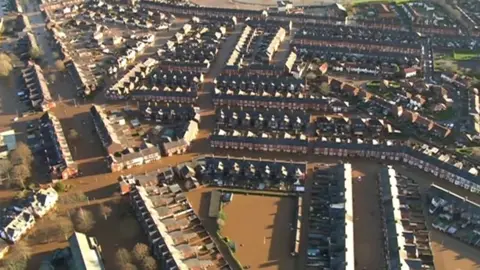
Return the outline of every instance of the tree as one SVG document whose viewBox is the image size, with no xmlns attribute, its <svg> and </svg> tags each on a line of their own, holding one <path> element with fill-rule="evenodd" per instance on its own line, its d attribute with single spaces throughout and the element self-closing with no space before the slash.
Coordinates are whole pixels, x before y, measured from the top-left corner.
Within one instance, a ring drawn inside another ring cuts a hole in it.
<svg viewBox="0 0 480 270">
<path fill-rule="evenodd" d="M 125 264 L 121 266 L 121 269 L 124 270 L 136 270 L 138 269 L 134 264 L 130 263 L 126 264 Z"/>
<path fill-rule="evenodd" d="M 150 255 L 149 247 L 145 244 L 141 243 L 137 243 L 134 247 L 132 251 L 133 258 L 138 262 L 142 262 L 144 258 L 145 258 Z"/>
<path fill-rule="evenodd" d="M 76 140 L 80 137 L 79 136 L 78 132 L 74 129 L 70 129 L 69 132 L 68 137 L 72 140 Z"/>
<path fill-rule="evenodd" d="M 225 221 L 222 219 L 218 218 L 217 220 L 217 224 L 219 228 L 220 229 L 225 226 Z"/>
<path fill-rule="evenodd" d="M 157 263 L 155 259 L 151 256 L 146 256 L 142 261 L 142 269 L 145 270 L 156 270 L 157 268 Z"/>
<path fill-rule="evenodd" d="M 26 165 L 29 169 L 30 168 L 33 160 L 33 155 L 30 149 L 24 142 L 20 142 L 17 146 L 15 150 L 13 150 L 10 154 L 10 161 L 11 161 L 13 165 L 22 164 Z"/>
<path fill-rule="evenodd" d="M 60 54 L 58 52 L 54 51 L 53 53 L 52 51 L 52 57 L 55 59 L 60 60 Z"/>
<path fill-rule="evenodd" d="M 21 241 L 17 243 L 14 244 L 16 245 L 11 246 L 9 253 L 12 255 L 8 256 L 16 260 L 16 261 L 21 260 L 27 261 L 32 255 L 32 250 L 25 241 Z"/>
<path fill-rule="evenodd" d="M 24 190 L 26 186 L 26 182 L 29 177 L 31 177 L 31 173 L 30 168 L 23 164 L 18 164 L 12 168 L 11 183 L 20 187 Z"/>
<path fill-rule="evenodd" d="M 90 211 L 80 208 L 75 212 L 73 219 L 76 229 L 81 232 L 85 233 L 89 231 L 94 227 L 95 223 L 94 217 L 92 213 Z"/>
<path fill-rule="evenodd" d="M 123 248 L 121 248 L 117 250 L 115 254 L 116 262 L 117 263 L 119 267 L 121 267 L 128 264 L 131 264 L 132 260 L 132 257 L 130 253 L 127 249 Z"/>
<path fill-rule="evenodd" d="M 63 61 L 61 60 L 56 60 L 55 62 L 55 66 L 58 71 L 62 71 L 62 73 L 65 69 L 65 65 Z"/>
<path fill-rule="evenodd" d="M 27 267 L 28 261 L 24 259 L 20 258 L 12 257 L 14 256 L 10 256 L 3 262 L 4 268 L 1 269 L 12 270 L 23 270 L 27 269 Z"/>
<path fill-rule="evenodd" d="M 56 221 L 57 223 L 58 230 L 61 232 L 65 239 L 66 241 L 73 232 L 74 230 L 73 226 L 74 227 L 72 222 L 69 218 L 63 217 Z"/>
<path fill-rule="evenodd" d="M 57 182 L 54 186 L 54 188 L 57 192 L 61 193 L 59 192 L 65 192 L 66 188 L 65 184 L 64 183 L 60 181 L 61 182 Z"/>
<path fill-rule="evenodd" d="M 319 90 L 321 94 L 325 96 L 329 94 L 330 94 L 331 90 L 330 85 L 326 82 L 322 82 L 320 85 Z"/>
<path fill-rule="evenodd" d="M 30 57 L 35 60 L 39 60 L 43 55 L 44 54 L 40 47 L 36 46 L 34 47 L 32 47 L 29 52 Z"/>
<path fill-rule="evenodd" d="M 0 176 L 2 180 L 5 179 L 9 180 L 10 179 L 10 175 L 12 168 L 13 168 L 11 163 L 10 160 L 5 159 L 1 159 L 3 160 L 0 160 Z"/>
<path fill-rule="evenodd" d="M 55 73 L 50 73 L 48 77 L 49 77 L 49 81 L 50 83 L 54 83 L 56 81 L 56 77 Z"/>
<path fill-rule="evenodd" d="M 4 53 L 0 53 L 0 77 L 8 77 L 10 73 L 13 69 L 12 61 L 9 55 L 8 55 Z"/>
<path fill-rule="evenodd" d="M 99 211 L 100 215 L 102 215 L 105 219 L 106 221 L 110 215 L 111 215 L 112 211 L 111 207 L 108 206 L 102 203 L 103 204 L 99 204 Z"/>
</svg>

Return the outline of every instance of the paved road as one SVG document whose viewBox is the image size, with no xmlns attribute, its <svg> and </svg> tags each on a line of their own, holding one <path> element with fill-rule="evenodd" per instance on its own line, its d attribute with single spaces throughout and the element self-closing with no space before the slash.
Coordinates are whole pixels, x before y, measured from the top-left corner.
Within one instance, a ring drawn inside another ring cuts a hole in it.
<svg viewBox="0 0 480 270">
<path fill-rule="evenodd" d="M 433 51 L 430 38 L 423 38 L 421 44 L 422 42 L 422 60 L 423 64 L 424 80 L 428 83 L 434 83 L 433 79 L 434 69 L 434 64 Z"/>
</svg>

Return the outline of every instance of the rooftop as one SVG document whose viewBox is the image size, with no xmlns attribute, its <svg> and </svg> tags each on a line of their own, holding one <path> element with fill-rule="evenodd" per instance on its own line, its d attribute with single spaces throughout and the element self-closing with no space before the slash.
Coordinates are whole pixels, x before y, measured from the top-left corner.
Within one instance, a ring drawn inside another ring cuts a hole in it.
<svg viewBox="0 0 480 270">
<path fill-rule="evenodd" d="M 144 220 L 148 225 L 148 235 L 159 233 L 159 239 L 153 239 L 154 253 L 161 252 L 164 261 L 168 261 L 165 254 L 166 251 L 173 260 L 167 265 L 170 267 L 176 267 L 180 269 L 221 269 L 227 265 L 207 232 L 194 212 L 186 198 L 182 193 L 178 185 L 169 185 L 144 187 L 138 186 L 131 193 L 131 198 L 137 210 L 141 213 Z"/>
</svg>

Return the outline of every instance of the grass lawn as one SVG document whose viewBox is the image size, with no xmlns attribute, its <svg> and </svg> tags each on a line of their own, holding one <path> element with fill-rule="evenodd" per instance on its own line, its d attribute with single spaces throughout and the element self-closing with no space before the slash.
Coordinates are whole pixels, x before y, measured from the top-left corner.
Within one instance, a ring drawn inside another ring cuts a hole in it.
<svg viewBox="0 0 480 270">
<path fill-rule="evenodd" d="M 453 59 L 457 60 L 458 61 L 464 61 L 480 58 L 480 53 L 478 50 L 477 52 L 473 51 L 454 51 L 453 54 Z"/>
<path fill-rule="evenodd" d="M 456 152 L 465 156 L 471 157 L 478 158 L 480 157 L 480 147 L 467 147 L 465 148 L 460 148 L 456 149 Z"/>
<path fill-rule="evenodd" d="M 447 120 L 451 119 L 455 116 L 455 112 L 454 112 L 453 108 L 450 107 L 445 110 L 434 114 L 433 117 L 437 120 Z"/>
<path fill-rule="evenodd" d="M 463 155 L 467 156 L 471 156 L 473 153 L 473 149 L 471 148 L 460 148 L 456 149 L 456 151 L 457 152 Z"/>
</svg>

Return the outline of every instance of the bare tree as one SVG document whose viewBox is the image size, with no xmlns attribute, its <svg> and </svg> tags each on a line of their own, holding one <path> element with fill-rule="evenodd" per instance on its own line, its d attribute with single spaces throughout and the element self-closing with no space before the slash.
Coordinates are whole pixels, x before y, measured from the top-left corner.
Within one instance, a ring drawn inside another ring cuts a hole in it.
<svg viewBox="0 0 480 270">
<path fill-rule="evenodd" d="M 85 233 L 89 231 L 94 227 L 95 223 L 94 217 L 92 213 L 90 211 L 80 208 L 74 213 L 73 220 L 75 224 L 76 229 L 81 232 Z"/>
<path fill-rule="evenodd" d="M 11 180 L 11 184 L 17 185 L 23 189 L 25 189 L 26 185 L 26 182 L 29 177 L 31 177 L 31 173 L 30 168 L 23 164 L 19 164 L 19 165 L 14 166 L 12 170 Z"/>
<path fill-rule="evenodd" d="M 11 163 L 9 160 L 5 159 L 1 160 L 0 161 L 0 181 L 2 181 L 7 180 L 7 184 L 10 180 L 10 176 L 12 168 L 13 168 Z"/>
<path fill-rule="evenodd" d="M 138 269 L 134 264 L 130 263 L 124 265 L 122 265 L 121 268 L 123 270 L 136 270 Z"/>
<path fill-rule="evenodd" d="M 142 262 L 144 258 L 150 255 L 150 251 L 148 246 L 145 244 L 141 243 L 137 243 L 134 247 L 132 251 L 133 258 L 138 262 Z"/>
<path fill-rule="evenodd" d="M 12 270 L 22 270 L 27 269 L 27 267 L 28 261 L 24 259 L 12 256 L 9 256 L 8 258 L 4 260 L 3 265 L 4 267 L 1 269 Z"/>
<path fill-rule="evenodd" d="M 55 66 L 57 70 L 62 72 L 65 71 L 65 65 L 63 61 L 61 60 L 56 60 L 55 62 Z"/>
<path fill-rule="evenodd" d="M 110 216 L 112 212 L 112 208 L 102 203 L 103 204 L 99 204 L 99 211 L 100 215 L 102 215 L 103 216 L 105 220 L 107 220 L 109 216 Z"/>
<path fill-rule="evenodd" d="M 128 264 L 131 264 L 132 260 L 132 257 L 130 253 L 127 249 L 123 248 L 121 248 L 117 250 L 115 254 L 116 263 L 117 263 L 119 267 L 121 267 Z"/>
<path fill-rule="evenodd" d="M 0 53 L 0 77 L 8 77 L 11 71 L 13 70 L 13 65 L 10 56 L 4 53 Z"/>
<path fill-rule="evenodd" d="M 156 270 L 157 268 L 157 264 L 156 260 L 152 257 L 150 256 L 146 256 L 142 261 L 142 269 L 145 270 Z"/>
<path fill-rule="evenodd" d="M 24 142 L 20 142 L 19 144 L 18 142 L 16 149 L 11 152 L 10 155 L 10 159 L 13 165 L 22 164 L 26 165 L 26 166 L 30 167 L 33 160 L 33 155 L 30 149 Z"/>
<path fill-rule="evenodd" d="M 67 240 L 73 232 L 74 231 L 74 227 L 72 221 L 68 218 L 65 217 L 61 218 L 56 221 L 58 229 L 62 234 L 65 240 Z"/>
<path fill-rule="evenodd" d="M 47 76 L 49 77 L 49 81 L 50 83 L 54 83 L 56 81 L 56 77 L 57 78 L 55 73 L 51 73 Z"/>
<path fill-rule="evenodd" d="M 15 243 L 10 250 L 11 255 L 12 253 L 12 257 L 25 260 L 31 259 L 30 258 L 32 254 L 32 250 L 30 246 L 24 241 L 22 241 Z"/>
</svg>

